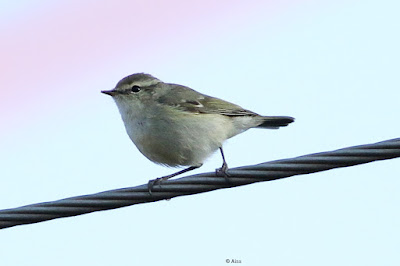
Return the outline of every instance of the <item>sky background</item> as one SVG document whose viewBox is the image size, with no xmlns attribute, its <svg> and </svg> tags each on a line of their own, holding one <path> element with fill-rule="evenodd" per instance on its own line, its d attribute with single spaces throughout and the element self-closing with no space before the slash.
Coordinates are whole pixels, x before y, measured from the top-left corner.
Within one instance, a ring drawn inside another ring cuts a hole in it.
<svg viewBox="0 0 400 266">
<path fill-rule="evenodd" d="M 176 171 L 152 163 L 140 154 L 127 135 L 114 101 L 99 91 L 113 88 L 122 77 L 137 72 L 147 72 L 166 82 L 183 84 L 204 93 L 225 99 L 264 115 L 289 115 L 296 118 L 296 122 L 280 130 L 251 130 L 228 141 L 224 147 L 229 166 L 235 167 L 381 141 L 400 137 L 399 112 L 400 65 L 399 2 L 394 0 L 357 0 L 316 1 L 311 0 L 245 1 L 119 0 L 21 1 L 0 1 L 0 93 L 0 210 L 35 203 L 143 184 L 149 180 Z M 239 259 L 242 265 L 400 265 L 399 159 L 363 165 L 179 198 L 0 230 L 0 258 L 3 265 L 227 265 L 226 259 Z M 197 172 L 208 172 L 221 166 L 220 154 L 215 153 Z"/>
</svg>

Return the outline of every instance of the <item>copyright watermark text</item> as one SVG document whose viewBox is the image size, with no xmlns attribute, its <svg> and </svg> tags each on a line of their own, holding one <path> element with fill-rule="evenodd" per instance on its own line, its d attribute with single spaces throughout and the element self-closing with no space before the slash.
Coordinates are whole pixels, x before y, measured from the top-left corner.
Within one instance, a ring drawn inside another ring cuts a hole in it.
<svg viewBox="0 0 400 266">
<path fill-rule="evenodd" d="M 232 263 L 233 264 L 238 263 L 238 264 L 242 263 L 242 261 L 238 259 L 226 259 L 226 261 L 225 259 L 226 263 L 231 264 Z"/>
</svg>

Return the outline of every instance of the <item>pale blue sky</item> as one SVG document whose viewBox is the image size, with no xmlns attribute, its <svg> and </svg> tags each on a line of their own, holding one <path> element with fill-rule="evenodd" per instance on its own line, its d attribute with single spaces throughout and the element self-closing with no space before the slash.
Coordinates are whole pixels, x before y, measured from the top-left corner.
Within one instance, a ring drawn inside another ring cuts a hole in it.
<svg viewBox="0 0 400 266">
<path fill-rule="evenodd" d="M 186 85 L 204 93 L 223 98 L 264 115 L 289 115 L 296 118 L 296 123 L 278 131 L 251 130 L 228 141 L 224 147 L 229 166 L 234 167 L 380 141 L 400 137 L 399 113 L 400 25 L 400 4 L 395 0 L 372 1 L 289 1 L 272 12 L 273 4 L 236 3 L 191 24 L 190 16 L 168 28 L 161 23 L 149 28 L 161 30 L 144 36 L 139 24 L 133 24 L 122 38 L 106 35 L 123 29 L 137 17 L 150 15 L 142 11 L 144 3 L 136 0 L 138 7 L 119 18 L 116 12 L 107 17 L 98 16 L 94 2 L 83 1 L 85 7 L 94 5 L 86 24 L 103 25 L 87 33 L 72 23 L 85 15 L 77 2 L 60 1 L 60 7 L 48 4 L 35 8 L 25 16 L 6 16 L 7 23 L 0 28 L 8 38 L 0 52 L 12 62 L 4 65 L 3 88 L 0 142 L 0 209 L 143 184 L 150 179 L 168 174 L 175 170 L 153 164 L 139 153 L 126 134 L 116 106 L 110 98 L 99 91 L 112 88 L 121 77 L 136 72 L 149 72 L 164 81 Z M 174 199 L 35 224 L 0 230 L 0 257 L 3 265 L 128 265 L 226 265 L 225 259 L 239 259 L 242 265 L 400 265 L 399 159 L 386 161 Z M 48 29 L 35 28 L 27 38 L 12 27 L 36 22 L 52 13 L 52 18 L 71 17 L 71 32 L 57 31 L 62 26 L 69 27 L 68 22 L 55 22 L 50 35 L 41 34 Z M 198 172 L 211 171 L 221 165 L 220 155 L 215 153 Z M 85 38 L 91 34 L 97 34 L 89 44 Z M 6 10 L 8 2 L 1 2 L 0 9 Z M 29 54 L 36 60 L 31 66 Z"/>
</svg>

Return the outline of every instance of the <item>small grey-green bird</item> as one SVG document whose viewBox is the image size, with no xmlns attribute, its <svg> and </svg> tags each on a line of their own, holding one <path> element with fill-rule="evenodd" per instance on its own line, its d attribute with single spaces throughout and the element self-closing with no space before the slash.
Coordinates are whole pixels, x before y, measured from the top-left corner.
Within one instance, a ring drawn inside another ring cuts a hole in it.
<svg viewBox="0 0 400 266">
<path fill-rule="evenodd" d="M 173 167 L 184 166 L 190 166 L 170 175 L 149 181 L 149 190 L 150 194 L 154 184 L 172 177 L 197 168 L 201 166 L 207 157 L 219 149 L 223 160 L 223 166 L 216 172 L 226 176 L 227 165 L 223 152 L 222 145 L 224 141 L 251 128 L 261 128 L 274 129 L 285 126 L 294 121 L 294 118 L 287 116 L 263 116 L 226 101 L 200 93 L 188 87 L 176 84 L 165 83 L 149 74 L 137 73 L 128 76 L 119 81 L 114 89 L 101 92 L 111 96 L 116 102 L 127 132 L 130 138 L 142 154 L 155 163 Z"/>
</svg>

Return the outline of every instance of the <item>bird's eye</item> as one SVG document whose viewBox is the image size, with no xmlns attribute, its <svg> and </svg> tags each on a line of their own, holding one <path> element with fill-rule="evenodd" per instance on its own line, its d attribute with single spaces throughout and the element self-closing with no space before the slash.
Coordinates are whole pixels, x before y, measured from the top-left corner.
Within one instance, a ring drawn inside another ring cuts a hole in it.
<svg viewBox="0 0 400 266">
<path fill-rule="evenodd" d="M 133 85 L 131 88 L 131 92 L 134 93 L 136 93 L 140 91 L 141 89 L 141 87 L 136 85 Z"/>
</svg>

